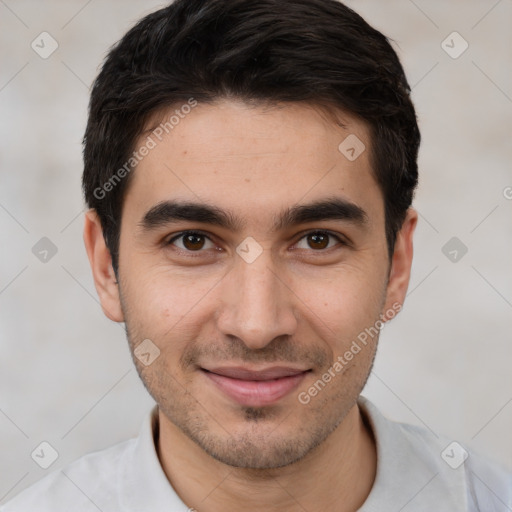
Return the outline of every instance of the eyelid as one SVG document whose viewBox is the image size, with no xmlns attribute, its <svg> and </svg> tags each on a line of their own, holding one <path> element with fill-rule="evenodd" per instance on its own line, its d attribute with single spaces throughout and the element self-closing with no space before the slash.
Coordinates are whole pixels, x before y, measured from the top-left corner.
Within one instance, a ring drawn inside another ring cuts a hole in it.
<svg viewBox="0 0 512 512">
<path fill-rule="evenodd" d="M 309 235 L 318 233 L 325 234 L 337 240 L 341 246 L 350 246 L 351 242 L 345 236 L 340 233 L 332 231 L 328 229 L 316 228 L 318 229 L 310 229 L 300 233 L 295 236 L 297 236 L 297 240 L 294 245 L 295 245 L 305 237 Z M 311 252 L 321 253 L 327 251 L 328 249 L 321 250 L 317 250 L 311 249 Z M 333 249 L 334 247 L 329 248 Z"/>
<path fill-rule="evenodd" d="M 215 242 L 212 238 L 210 234 L 199 229 L 189 229 L 174 234 L 169 238 L 164 239 L 163 246 L 168 246 L 172 245 L 174 250 L 185 254 L 193 257 L 198 256 L 202 253 L 206 252 L 206 250 L 191 251 L 175 246 L 173 242 L 189 234 L 200 235 L 208 239 L 211 243 L 215 244 Z"/>
<path fill-rule="evenodd" d="M 187 230 L 184 230 L 180 232 L 174 234 L 168 239 L 166 238 L 165 244 L 169 244 L 175 240 L 183 236 L 191 234 L 198 234 L 203 236 L 207 238 L 212 241 L 213 241 L 210 234 L 199 229 L 191 229 Z"/>
</svg>

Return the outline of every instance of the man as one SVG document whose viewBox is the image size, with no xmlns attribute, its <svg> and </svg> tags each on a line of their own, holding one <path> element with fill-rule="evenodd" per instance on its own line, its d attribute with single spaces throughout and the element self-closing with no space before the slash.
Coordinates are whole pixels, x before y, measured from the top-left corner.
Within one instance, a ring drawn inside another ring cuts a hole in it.
<svg viewBox="0 0 512 512">
<path fill-rule="evenodd" d="M 361 393 L 372 367 L 380 329 L 401 310 L 408 286 L 417 213 L 410 207 L 417 180 L 417 158 L 420 136 L 405 74 L 387 39 L 336 0 L 179 0 L 141 20 L 111 51 L 94 85 L 84 143 L 84 193 L 90 210 L 86 213 L 84 239 L 103 310 L 112 321 L 125 323 L 133 360 L 144 384 L 156 402 L 138 438 L 83 457 L 60 472 L 54 472 L 3 507 L 3 511 L 257 511 L 499 511 L 512 509 L 511 477 L 472 453 L 467 457 L 458 444 L 448 448 L 445 457 L 463 459 L 457 464 L 447 464 L 441 455 L 449 443 L 420 428 L 389 422 Z"/>
</svg>

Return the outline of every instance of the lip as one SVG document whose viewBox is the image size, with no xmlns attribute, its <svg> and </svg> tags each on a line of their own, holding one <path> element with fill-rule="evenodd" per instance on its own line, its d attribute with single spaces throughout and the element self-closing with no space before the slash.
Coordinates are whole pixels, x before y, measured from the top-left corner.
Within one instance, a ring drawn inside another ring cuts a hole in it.
<svg viewBox="0 0 512 512">
<path fill-rule="evenodd" d="M 241 367 L 222 367 L 207 369 L 201 368 L 204 375 L 215 384 L 218 389 L 237 403 L 246 406 L 259 407 L 275 403 L 293 391 L 305 377 L 309 370 L 280 366 L 276 366 L 257 370 L 252 370 Z"/>
</svg>

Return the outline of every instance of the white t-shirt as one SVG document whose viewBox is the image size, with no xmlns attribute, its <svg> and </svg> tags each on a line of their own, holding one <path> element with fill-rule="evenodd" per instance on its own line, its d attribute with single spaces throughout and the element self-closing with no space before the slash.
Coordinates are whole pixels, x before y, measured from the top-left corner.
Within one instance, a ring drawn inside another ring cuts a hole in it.
<svg viewBox="0 0 512 512">
<path fill-rule="evenodd" d="M 426 429 L 394 422 L 385 418 L 374 405 L 361 396 L 357 402 L 372 428 L 377 446 L 377 475 L 371 491 L 359 512 L 499 512 L 512 511 L 512 474 L 472 453 L 465 458 L 466 451 L 458 444 L 453 444 L 447 439 L 440 439 Z M 158 414 L 156 404 L 146 417 L 138 437 L 115 445 L 107 449 L 86 455 L 59 471 L 54 471 L 24 491 L 0 508 L 1 512 L 189 512 L 189 507 L 182 502 L 167 479 L 159 462 L 154 440 L 158 433 Z"/>
</svg>

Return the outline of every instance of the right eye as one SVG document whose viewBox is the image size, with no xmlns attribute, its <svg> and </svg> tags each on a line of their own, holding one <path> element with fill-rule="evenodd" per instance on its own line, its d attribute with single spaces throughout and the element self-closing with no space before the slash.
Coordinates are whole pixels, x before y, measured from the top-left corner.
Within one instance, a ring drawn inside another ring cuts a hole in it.
<svg viewBox="0 0 512 512">
<path fill-rule="evenodd" d="M 205 252 L 202 250 L 212 249 L 216 247 L 209 237 L 204 233 L 200 231 L 185 231 L 175 235 L 168 241 L 166 245 L 172 245 L 181 251 L 186 253 L 201 252 Z"/>
</svg>

